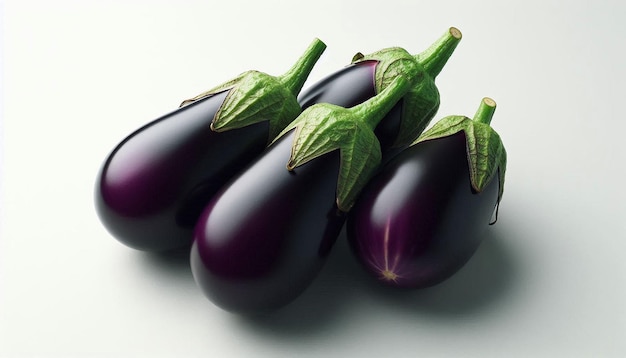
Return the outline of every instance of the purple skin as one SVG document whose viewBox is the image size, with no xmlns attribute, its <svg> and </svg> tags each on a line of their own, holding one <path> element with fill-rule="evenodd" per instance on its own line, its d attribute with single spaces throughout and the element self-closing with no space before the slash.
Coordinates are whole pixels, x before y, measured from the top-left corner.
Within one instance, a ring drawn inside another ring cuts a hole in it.
<svg viewBox="0 0 626 358">
<path fill-rule="evenodd" d="M 194 225 L 205 204 L 218 189 L 264 149 L 268 140 L 268 126 L 266 122 L 231 131 L 218 133 L 210 130 L 210 124 L 228 91 L 224 91 L 181 108 L 155 120 L 132 133 L 115 148 L 104 163 L 98 176 L 95 194 L 96 210 L 102 222 L 109 232 L 121 242 L 135 249 L 150 251 L 164 251 L 191 245 Z"/>
<path fill-rule="evenodd" d="M 95 196 L 96 208 L 101 221 L 110 233 L 127 246 L 144 251 L 166 251 L 191 245 L 194 225 L 206 203 L 222 186 L 261 153 L 266 146 L 268 138 L 268 124 L 264 123 L 219 133 L 211 131 L 209 125 L 227 92 L 223 92 L 188 105 L 158 119 L 137 130 L 120 143 L 111 153 L 99 172 Z M 300 96 L 299 101 L 303 109 L 315 103 L 324 102 L 349 107 L 362 103 L 375 95 L 374 74 L 377 61 L 366 61 L 358 64 L 347 66 L 317 83 Z M 375 130 L 384 143 L 391 143 L 399 129 L 401 106 L 399 102 Z"/>
<path fill-rule="evenodd" d="M 375 73 L 378 62 L 370 60 L 352 64 L 332 74 L 316 83 L 300 95 L 298 101 L 304 109 L 316 103 L 329 103 L 347 108 L 355 106 L 368 100 L 376 95 L 375 82 Z M 380 143 L 383 154 L 386 156 L 397 150 L 391 148 L 399 133 L 402 113 L 402 100 L 400 100 L 380 122 L 374 131 Z"/>
<path fill-rule="evenodd" d="M 499 184 L 496 176 L 481 193 L 475 192 L 471 186 L 464 131 L 451 136 L 422 142 L 406 149 L 391 160 L 369 183 L 348 216 L 347 225 L 348 240 L 355 256 L 368 271 L 381 282 L 397 287 L 422 288 L 440 283 L 458 271 L 471 257 L 481 242 L 481 235 L 489 224 L 498 199 Z"/>
<path fill-rule="evenodd" d="M 276 142 L 257 160 L 225 186 L 209 203 L 198 221 L 191 253 L 191 266 L 194 278 L 207 297 L 218 306 L 228 311 L 240 313 L 249 313 L 271 311 L 287 304 L 305 290 L 321 268 L 345 221 L 346 215 L 336 207 L 336 189 L 339 170 L 339 151 L 328 153 L 290 171 L 285 168 L 290 156 L 293 135 L 293 131 Z"/>
</svg>

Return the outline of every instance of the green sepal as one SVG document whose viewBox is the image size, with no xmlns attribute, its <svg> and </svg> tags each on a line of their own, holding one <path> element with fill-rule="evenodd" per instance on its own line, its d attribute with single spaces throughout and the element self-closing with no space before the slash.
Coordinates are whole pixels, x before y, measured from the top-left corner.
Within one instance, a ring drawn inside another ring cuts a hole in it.
<svg viewBox="0 0 626 358">
<path fill-rule="evenodd" d="M 402 48 L 394 47 L 381 50 L 368 55 L 358 53 L 352 58 L 352 63 L 357 63 L 365 61 L 377 61 L 375 72 L 375 88 L 377 93 L 381 92 L 398 76 L 403 75 L 411 84 L 411 88 L 403 99 L 403 107 L 398 135 L 393 144 L 394 147 L 403 147 L 408 145 L 412 142 L 423 132 L 437 112 L 440 104 L 440 95 L 435 83 L 435 79 L 453 52 L 461 39 L 461 32 L 455 28 L 451 28 L 426 50 L 419 54 L 412 55 Z"/>
<path fill-rule="evenodd" d="M 327 46 L 318 39 L 315 39 L 291 69 L 281 76 L 272 76 L 265 73 L 253 70 L 244 72 L 235 78 L 198 95 L 182 102 L 181 107 L 211 95 L 228 90 L 227 95 L 211 122 L 211 129 L 217 132 L 221 132 L 244 127 L 264 121 L 269 121 L 269 132 L 268 141 L 274 138 L 281 130 L 301 113 L 301 108 L 297 100 L 297 96 L 313 67 Z"/>
<path fill-rule="evenodd" d="M 498 133 L 487 123 L 482 122 L 479 118 L 470 119 L 464 116 L 448 116 L 435 123 L 432 127 L 425 131 L 412 145 L 422 142 L 450 136 L 463 131 L 465 135 L 471 185 L 475 191 L 482 192 L 495 176 L 498 175 L 499 185 L 498 204 L 503 194 L 507 159 L 507 154 L 502 141 Z"/>
<path fill-rule="evenodd" d="M 301 113 L 301 108 L 296 98 L 277 78 L 258 71 L 247 71 L 236 78 L 210 91 L 212 94 L 226 90 L 230 90 L 217 112 L 211 124 L 211 129 L 218 132 L 244 127 L 264 121 L 269 121 L 269 138 L 273 138 L 288 124 Z"/>
<path fill-rule="evenodd" d="M 382 155 L 379 142 L 371 129 L 365 123 L 354 120 L 350 111 L 338 106 L 324 103 L 309 108 L 303 112 L 301 118 L 288 126 L 287 130 L 295 129 L 294 138 L 291 151 L 291 155 L 287 164 L 287 169 L 292 170 L 305 163 L 322 155 L 340 149 L 340 171 L 337 184 L 337 207 L 344 212 L 348 212 L 354 203 L 359 192 L 374 172 L 380 163 Z"/>
<path fill-rule="evenodd" d="M 404 98 L 404 103 L 402 114 L 403 118 L 409 118 L 400 122 L 400 127 L 395 146 L 400 147 L 406 146 L 416 139 L 423 132 L 437 112 L 440 104 L 440 98 L 438 89 L 433 81 L 424 80 L 418 82 L 416 86 L 412 88 Z"/>
<path fill-rule="evenodd" d="M 286 165 L 287 170 L 292 170 L 318 157 L 336 150 L 340 150 L 340 172 L 338 178 L 336 194 L 337 207 L 342 211 L 348 212 L 355 202 L 358 195 L 380 164 L 382 155 L 380 145 L 373 131 L 376 125 L 408 89 L 408 82 L 399 76 L 387 89 L 380 94 L 361 104 L 351 108 L 345 108 L 327 103 L 319 103 L 307 108 L 277 136 L 276 140 L 292 130 L 294 133 L 290 157 Z"/>
<path fill-rule="evenodd" d="M 403 76 L 411 83 L 412 87 L 405 96 L 399 133 L 393 144 L 394 147 L 401 147 L 407 145 L 421 133 L 433 117 L 429 115 L 434 107 L 438 107 L 439 101 L 439 93 L 430 79 L 426 79 L 424 70 L 415 57 L 402 48 L 393 47 L 378 51 L 368 55 L 357 54 L 353 59 L 353 63 L 365 61 L 377 61 L 374 80 L 376 93 L 381 93 L 397 76 Z"/>
</svg>

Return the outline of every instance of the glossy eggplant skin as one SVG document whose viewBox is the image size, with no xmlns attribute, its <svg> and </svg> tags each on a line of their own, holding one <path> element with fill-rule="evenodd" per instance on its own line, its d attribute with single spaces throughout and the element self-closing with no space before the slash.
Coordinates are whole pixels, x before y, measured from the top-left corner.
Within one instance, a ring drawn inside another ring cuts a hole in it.
<svg viewBox="0 0 626 358">
<path fill-rule="evenodd" d="M 376 95 L 375 82 L 375 73 L 378 62 L 373 60 L 369 60 L 347 66 L 324 78 L 307 89 L 300 95 L 298 101 L 304 110 L 315 103 L 328 103 L 347 108 L 355 106 L 368 100 Z M 380 143 L 384 155 L 398 150 L 391 148 L 399 133 L 402 116 L 402 100 L 400 100 L 377 126 L 374 131 Z"/>
<path fill-rule="evenodd" d="M 271 311 L 289 303 L 305 290 L 321 268 L 345 221 L 346 215 L 336 208 L 336 189 L 339 170 L 339 151 L 328 153 L 290 171 L 285 168 L 290 156 L 293 134 L 292 130 L 271 145 L 264 154 L 223 188 L 209 203 L 198 221 L 190 256 L 193 276 L 207 297 L 215 304 L 225 310 L 238 313 L 250 313 Z"/>
<path fill-rule="evenodd" d="M 231 177 L 264 149 L 268 141 L 268 123 L 260 123 L 235 130 L 217 133 L 211 130 L 210 124 L 228 91 L 224 91 L 204 98 L 161 117 L 136 130 L 115 147 L 102 166 L 98 175 L 95 193 L 96 211 L 101 221 L 110 233 L 121 242 L 132 248 L 148 251 L 165 251 L 191 245 L 195 223 L 208 199 Z"/>
<path fill-rule="evenodd" d="M 423 288 L 440 283 L 458 271 L 471 257 L 481 242 L 481 234 L 487 228 L 498 200 L 499 183 L 496 175 L 479 194 L 471 187 L 465 135 L 462 131 L 450 136 L 421 142 L 406 149 L 395 157 L 368 183 L 349 215 L 347 222 L 347 233 L 351 249 L 366 270 L 382 282 L 396 287 Z"/>
</svg>

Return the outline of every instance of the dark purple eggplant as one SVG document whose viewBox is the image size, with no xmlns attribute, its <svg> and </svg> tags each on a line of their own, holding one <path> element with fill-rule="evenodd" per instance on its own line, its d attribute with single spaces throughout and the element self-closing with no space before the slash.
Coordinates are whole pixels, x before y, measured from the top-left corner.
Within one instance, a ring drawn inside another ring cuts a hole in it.
<svg viewBox="0 0 626 358">
<path fill-rule="evenodd" d="M 460 41 L 462 36 L 459 30 L 452 27 L 425 51 L 414 56 L 401 48 L 394 47 L 381 50 L 365 56 L 359 53 L 353 58 L 352 64 L 332 74 L 304 90 L 298 99 L 304 109 L 315 103 L 325 102 L 348 108 L 363 102 L 380 92 L 400 74 L 410 81 L 412 88 L 405 96 L 376 127 L 375 133 L 380 143 L 384 157 L 389 157 L 415 140 L 426 127 L 439 109 L 440 98 L 435 79 L 442 69 Z"/>
<path fill-rule="evenodd" d="M 349 109 L 325 103 L 319 103 L 308 108 L 290 124 L 264 154 L 229 183 L 212 198 L 198 221 L 191 251 L 191 264 L 193 276 L 207 297 L 218 306 L 226 310 L 239 313 L 261 312 L 276 309 L 289 303 L 305 290 L 320 270 L 345 221 L 346 214 L 361 189 L 380 163 L 381 151 L 372 129 L 409 89 L 409 83 L 399 75 L 395 82 L 378 95 L 359 105 Z"/>
<path fill-rule="evenodd" d="M 365 269 L 381 282 L 392 286 L 412 288 L 428 287 L 439 283 L 453 275 L 469 260 L 481 242 L 482 236 L 502 198 L 506 161 L 506 152 L 499 136 L 489 125 L 495 109 L 494 101 L 485 97 L 473 120 L 462 116 L 447 116 L 421 135 L 416 142 L 389 161 L 364 189 L 347 219 L 347 234 L 352 251 Z"/>
<path fill-rule="evenodd" d="M 316 39 L 292 68 L 282 76 L 275 77 L 256 71 L 249 71 L 226 83 L 184 102 L 180 108 L 151 122 L 135 131 L 118 144 L 107 158 L 98 174 L 95 193 L 96 210 L 102 223 L 113 236 L 126 245 L 136 249 L 150 251 L 166 251 L 191 245 L 195 223 L 209 198 L 228 180 L 260 154 L 267 145 L 302 111 L 297 101 L 297 96 L 314 65 L 325 49 L 325 44 Z"/>
</svg>

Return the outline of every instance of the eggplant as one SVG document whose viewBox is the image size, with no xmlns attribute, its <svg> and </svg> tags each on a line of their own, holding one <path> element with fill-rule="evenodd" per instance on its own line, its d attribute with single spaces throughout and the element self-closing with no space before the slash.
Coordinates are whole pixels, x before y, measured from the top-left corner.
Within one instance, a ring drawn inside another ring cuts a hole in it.
<svg viewBox="0 0 626 358">
<path fill-rule="evenodd" d="M 427 126 L 438 110 L 440 102 L 440 97 L 435 80 L 462 38 L 462 33 L 456 28 L 452 27 L 427 49 L 417 55 L 412 55 L 402 48 L 391 47 L 366 55 L 357 52 L 351 64 L 319 81 L 303 91 L 298 98 L 303 110 L 316 103 L 325 102 L 348 108 L 363 102 L 385 89 L 400 74 L 411 82 L 411 89 L 376 127 L 375 132 L 381 146 L 385 160 L 415 140 Z"/>
<path fill-rule="evenodd" d="M 493 221 L 495 208 L 495 220 L 503 192 L 506 163 L 506 152 L 499 136 L 489 125 L 495 109 L 495 103 L 492 99 L 484 98 L 473 120 L 462 116 L 452 116 L 444 118 L 422 134 L 415 143 L 391 159 L 366 186 L 347 219 L 346 229 L 351 251 L 367 272 L 381 282 L 391 286 L 409 288 L 424 288 L 438 284 L 456 273 L 472 256 L 481 242 L 483 232 Z"/>
<path fill-rule="evenodd" d="M 234 175 L 254 159 L 301 111 L 297 96 L 314 65 L 325 49 L 325 44 L 316 38 L 291 69 L 282 76 L 274 77 L 258 71 L 245 72 L 234 79 L 183 102 L 180 108 L 143 126 L 122 140 L 107 157 L 98 173 L 95 191 L 95 204 L 97 213 L 104 227 L 118 240 L 131 248 L 148 251 L 166 251 L 190 246 L 196 221 L 209 198 Z"/>
<path fill-rule="evenodd" d="M 190 255 L 191 268 L 195 280 L 209 300 L 222 309 L 241 314 L 272 311 L 291 302 L 308 287 L 321 268 L 344 224 L 346 215 L 364 184 L 377 168 L 381 158 L 380 146 L 372 129 L 409 89 L 409 83 L 400 76 L 380 94 L 350 109 L 326 103 L 318 103 L 308 108 L 281 133 L 259 158 L 224 187 L 210 200 L 197 223 Z"/>
</svg>

